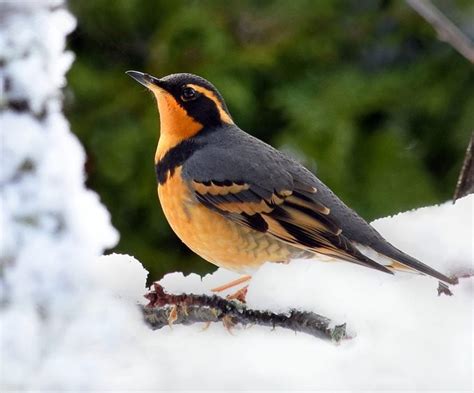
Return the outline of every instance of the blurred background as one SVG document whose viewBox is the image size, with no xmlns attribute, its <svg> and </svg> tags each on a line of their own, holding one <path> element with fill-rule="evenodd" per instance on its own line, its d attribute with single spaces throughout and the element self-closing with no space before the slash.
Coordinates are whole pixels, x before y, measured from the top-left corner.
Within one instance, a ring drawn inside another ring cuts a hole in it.
<svg viewBox="0 0 474 393">
<path fill-rule="evenodd" d="M 152 95 L 124 74 L 129 69 L 143 71 L 159 77 L 176 72 L 196 73 L 208 79 L 221 91 L 237 124 L 246 131 L 291 154 L 310 168 L 348 204 L 368 220 L 427 205 L 443 202 L 451 198 L 474 122 L 474 76 L 472 65 L 448 45 L 439 41 L 431 27 L 403 1 L 352 0 L 338 1 L 215 1 L 73 0 L 68 3 L 78 20 L 78 28 L 69 38 L 69 47 L 77 56 L 69 77 L 66 105 L 67 116 L 89 155 L 86 167 L 89 187 L 97 191 L 112 214 L 113 225 L 122 233 L 120 243 L 113 251 L 134 255 L 146 266 L 154 280 L 171 271 L 203 273 L 214 270 L 213 266 L 191 253 L 172 232 L 163 215 L 157 199 L 153 159 L 158 136 L 158 113 Z M 433 1 L 438 7 L 470 36 L 474 36 L 472 0 Z"/>
</svg>

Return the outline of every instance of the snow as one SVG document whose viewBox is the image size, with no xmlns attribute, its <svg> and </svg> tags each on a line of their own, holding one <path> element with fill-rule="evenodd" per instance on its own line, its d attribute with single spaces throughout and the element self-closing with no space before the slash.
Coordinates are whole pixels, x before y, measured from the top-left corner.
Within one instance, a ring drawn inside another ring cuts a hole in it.
<svg viewBox="0 0 474 393">
<path fill-rule="evenodd" d="M 100 255 L 115 244 L 119 236 L 110 223 L 110 216 L 95 194 L 84 187 L 84 152 L 61 112 L 61 90 L 73 55 L 65 51 L 65 37 L 74 27 L 74 20 L 58 0 L 20 2 L 11 0 L 0 2 L 0 85 L 2 89 L 0 104 L 1 163 L 0 168 L 0 390 L 89 391 L 93 390 L 128 391 L 153 390 L 383 390 L 473 390 L 473 195 L 452 203 L 420 209 L 375 221 L 374 226 L 394 244 L 445 273 L 465 276 L 452 289 L 454 296 L 436 296 L 437 281 L 426 277 L 405 273 L 392 276 L 347 263 L 326 263 L 298 260 L 286 265 L 266 264 L 252 277 L 247 298 L 249 307 L 284 312 L 292 308 L 316 312 L 331 318 L 337 323 L 346 322 L 352 339 L 335 345 L 301 333 L 255 326 L 244 329 L 236 327 L 231 334 L 220 324 L 213 324 L 205 331 L 201 325 L 167 327 L 154 332 L 145 325 L 137 305 L 144 302 L 146 271 L 132 255 Z M 169 273 L 160 282 L 168 292 L 211 293 L 210 289 L 237 277 L 234 273 L 219 269 L 203 278 L 195 274 Z M 19 100 L 27 103 L 24 110 L 13 110 L 10 104 Z"/>
<path fill-rule="evenodd" d="M 0 167 L 0 329 L 0 371 L 2 391 L 42 385 L 43 375 L 57 373 L 50 365 L 50 361 L 63 353 L 60 349 L 64 344 L 64 333 L 81 326 L 103 325 L 100 312 L 90 315 L 89 305 L 101 310 L 124 309 L 110 293 L 103 294 L 100 284 L 94 284 L 92 270 L 94 260 L 107 248 L 116 244 L 119 235 L 110 224 L 109 212 L 100 204 L 96 194 L 85 189 L 83 169 L 85 155 L 82 147 L 71 132 L 61 110 L 61 89 L 65 84 L 65 73 L 73 59 L 72 53 L 65 52 L 65 37 L 75 26 L 74 18 L 61 6 L 62 1 L 4 1 L 0 2 L 0 86 L 1 90 L 0 111 L 0 138 L 1 142 Z M 73 384 L 72 373 L 74 368 L 70 362 L 70 371 L 55 378 Z M 93 300 L 98 297 L 103 297 L 104 302 L 96 306 Z M 81 370 L 81 384 L 89 383 Z M 96 380 L 91 372 L 91 381 Z"/>
<path fill-rule="evenodd" d="M 347 389 L 370 390 L 392 389 L 401 390 L 468 390 L 472 388 L 473 362 L 473 278 L 461 278 L 459 285 L 452 287 L 454 296 L 437 296 L 437 280 L 404 272 L 391 276 L 347 263 L 323 263 L 301 260 L 287 264 L 265 264 L 252 278 L 247 297 L 248 307 L 283 312 L 293 308 L 316 312 L 332 319 L 336 323 L 347 322 L 349 333 L 355 338 L 335 346 L 300 333 L 296 334 L 282 329 L 271 330 L 262 326 L 236 330 L 229 335 L 221 325 L 202 333 L 199 327 L 172 327 L 154 333 L 162 336 L 161 345 L 166 345 L 171 354 L 166 359 L 166 367 L 172 369 L 176 377 L 174 383 L 165 387 L 187 389 L 305 389 L 324 390 Z M 411 248 L 414 254 L 445 272 L 465 275 L 474 273 L 472 253 L 472 213 L 474 197 L 470 195 L 453 205 L 451 201 L 439 206 L 429 207 L 378 220 L 373 223 L 385 237 L 404 249 Z M 168 274 L 159 282 L 170 292 L 210 293 L 208 289 L 237 277 L 219 268 L 214 274 L 205 276 L 200 284 L 195 274 L 185 278 L 181 273 Z M 180 352 L 185 347 L 186 361 L 182 361 Z M 174 345 L 179 355 L 172 354 Z"/>
<path fill-rule="evenodd" d="M 65 73 L 69 68 L 74 58 L 72 52 L 64 52 L 65 42 L 65 36 L 75 28 L 75 20 L 69 12 L 62 8 L 57 8 L 64 2 L 60 0 L 3 0 L 0 5 L 2 10 L 0 42 L 0 57 L 9 61 L 2 67 L 2 77 L 9 76 L 8 97 L 13 100 L 28 99 L 34 113 L 39 113 L 48 106 L 57 104 L 60 94 L 59 88 L 66 85 Z M 7 89 L 4 83 L 2 89 Z M 51 9 L 56 9 L 52 13 Z"/>
<path fill-rule="evenodd" d="M 317 312 L 331 318 L 337 323 L 346 322 L 353 338 L 337 346 L 301 333 L 256 326 L 244 329 L 236 327 L 231 334 L 220 324 L 214 324 L 205 331 L 201 325 L 167 327 L 153 332 L 144 325 L 135 304 L 144 302 L 145 282 L 147 273 L 136 259 L 130 256 L 114 254 L 98 258 L 92 266 L 95 289 L 85 293 L 75 306 L 73 320 L 61 334 L 61 343 L 45 357 L 41 371 L 28 387 L 40 388 L 132 390 L 245 390 L 254 389 L 295 390 L 336 390 L 469 390 L 472 386 L 472 342 L 473 278 L 461 278 L 459 285 L 452 287 L 453 297 L 436 294 L 437 282 L 427 277 L 404 273 L 392 276 L 347 263 L 323 263 L 304 260 L 294 261 L 287 265 L 266 263 L 252 278 L 247 298 L 249 307 L 283 312 L 293 308 Z M 466 241 L 455 249 L 449 246 L 460 231 L 468 235 L 472 229 L 471 215 L 474 199 L 471 195 L 454 204 L 448 203 L 378 220 L 374 223 L 388 239 L 396 239 L 402 248 L 409 244 L 420 228 L 431 229 L 420 233 L 438 240 L 432 245 L 440 251 L 436 265 L 443 271 L 449 271 L 455 256 L 455 271 L 473 275 L 471 242 L 469 236 L 461 236 Z M 234 273 L 220 269 L 202 278 L 195 274 L 170 273 L 159 282 L 170 292 L 211 293 L 210 288 L 236 277 Z M 417 250 L 423 256 L 426 243 L 421 235 Z M 37 348 L 34 338 L 23 342 L 24 348 Z M 20 315 L 10 329 L 18 331 Z M 434 225 L 440 219 L 445 225 Z"/>
<path fill-rule="evenodd" d="M 428 207 L 397 215 L 389 219 L 379 219 L 372 223 L 377 230 L 386 234 L 391 243 L 398 247 L 402 247 L 405 252 L 427 263 L 432 267 L 441 270 L 448 275 L 462 275 L 472 273 L 473 268 L 474 242 L 473 224 L 474 214 L 474 207 L 471 199 L 465 198 L 456 202 L 456 208 L 447 203 L 438 207 L 435 215 L 432 208 Z M 400 231 L 390 230 L 393 225 L 409 228 L 409 235 Z M 471 244 L 470 254 L 466 255 L 465 246 Z M 471 264 L 465 264 L 466 256 L 470 256 Z M 423 241 L 423 248 L 419 243 Z"/>
</svg>

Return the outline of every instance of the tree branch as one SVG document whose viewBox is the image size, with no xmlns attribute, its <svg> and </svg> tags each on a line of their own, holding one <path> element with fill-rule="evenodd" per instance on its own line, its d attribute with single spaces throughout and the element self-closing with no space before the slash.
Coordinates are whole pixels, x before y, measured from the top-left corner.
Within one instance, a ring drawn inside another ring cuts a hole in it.
<svg viewBox="0 0 474 393">
<path fill-rule="evenodd" d="M 452 22 L 442 13 L 428 0 L 406 0 L 407 3 L 435 29 L 440 40 L 448 43 L 467 59 L 472 63 L 474 63 L 474 46 L 471 40 Z"/>
<path fill-rule="evenodd" d="M 243 303 L 227 300 L 217 296 L 186 294 L 177 295 L 167 294 L 161 285 L 154 283 L 152 291 L 144 296 L 151 302 L 142 308 L 145 321 L 153 329 L 159 329 L 170 324 L 182 324 L 187 325 L 199 322 L 217 322 L 222 321 L 227 328 L 239 324 L 244 326 L 249 325 L 258 325 L 290 329 L 296 332 L 302 332 L 319 338 L 337 343 L 346 338 L 346 324 L 334 326 L 331 320 L 315 313 L 292 310 L 287 314 L 278 314 L 267 311 L 249 309 Z"/>
<path fill-rule="evenodd" d="M 467 148 L 464 160 L 463 165 L 460 172 L 455 191 L 453 198 L 453 203 L 458 199 L 474 192 L 474 177 L 473 154 L 473 147 L 474 131 L 471 135 L 471 138 Z"/>
</svg>

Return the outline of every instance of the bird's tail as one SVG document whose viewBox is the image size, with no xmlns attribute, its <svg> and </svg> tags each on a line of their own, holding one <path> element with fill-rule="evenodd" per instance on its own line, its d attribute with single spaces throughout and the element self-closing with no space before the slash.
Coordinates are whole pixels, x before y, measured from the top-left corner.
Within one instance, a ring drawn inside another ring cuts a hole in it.
<svg viewBox="0 0 474 393">
<path fill-rule="evenodd" d="M 382 250 L 376 250 L 367 246 L 358 246 L 359 250 L 364 254 L 382 263 L 391 270 L 396 271 L 403 271 L 424 274 L 430 276 L 448 284 L 454 285 L 458 283 L 458 278 L 451 278 L 443 274 L 418 260 L 399 250 L 395 247 L 390 245 Z M 374 252 L 378 254 L 378 257 L 373 255 Z"/>
</svg>

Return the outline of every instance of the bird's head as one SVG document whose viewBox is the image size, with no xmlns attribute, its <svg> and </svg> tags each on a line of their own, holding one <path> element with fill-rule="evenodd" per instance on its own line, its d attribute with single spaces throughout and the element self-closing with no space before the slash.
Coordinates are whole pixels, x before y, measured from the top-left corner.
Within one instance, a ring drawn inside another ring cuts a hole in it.
<svg viewBox="0 0 474 393">
<path fill-rule="evenodd" d="M 232 124 L 233 122 L 222 96 L 212 84 L 203 78 L 192 74 L 182 73 L 174 74 L 161 78 L 157 78 L 145 73 L 134 71 L 126 71 L 127 74 L 153 92 L 157 100 L 160 115 L 161 133 L 179 133 L 194 134 L 207 127 L 216 127 L 223 124 Z"/>
</svg>

